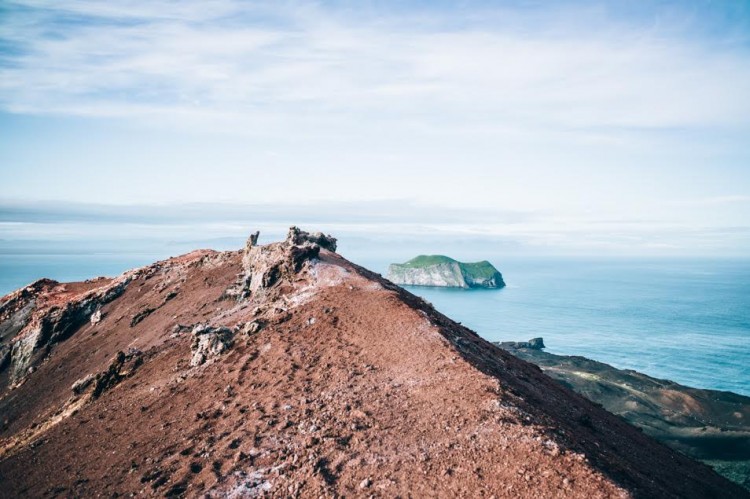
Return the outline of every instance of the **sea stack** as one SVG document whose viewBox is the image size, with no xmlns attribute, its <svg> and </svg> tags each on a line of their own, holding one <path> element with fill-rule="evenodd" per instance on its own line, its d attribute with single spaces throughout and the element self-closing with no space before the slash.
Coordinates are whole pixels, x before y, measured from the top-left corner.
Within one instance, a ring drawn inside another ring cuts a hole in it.
<svg viewBox="0 0 750 499">
<path fill-rule="evenodd" d="M 396 284 L 403 285 L 445 287 L 468 288 L 503 288 L 505 283 L 501 274 L 490 262 L 486 261 L 471 263 L 464 263 L 443 255 L 420 255 L 402 264 L 390 264 L 387 278 Z"/>
</svg>

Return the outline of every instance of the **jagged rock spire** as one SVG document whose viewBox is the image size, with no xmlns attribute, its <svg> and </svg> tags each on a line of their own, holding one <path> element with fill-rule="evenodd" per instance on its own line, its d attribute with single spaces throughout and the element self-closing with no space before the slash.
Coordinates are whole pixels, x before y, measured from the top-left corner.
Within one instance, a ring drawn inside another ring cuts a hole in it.
<svg viewBox="0 0 750 499">
<path fill-rule="evenodd" d="M 302 230 L 295 226 L 291 226 L 286 239 L 287 244 L 297 245 L 301 245 L 307 242 L 319 245 L 320 247 L 330 251 L 335 252 L 337 248 L 337 239 L 330 235 L 326 235 L 321 232 L 310 233 Z"/>
</svg>

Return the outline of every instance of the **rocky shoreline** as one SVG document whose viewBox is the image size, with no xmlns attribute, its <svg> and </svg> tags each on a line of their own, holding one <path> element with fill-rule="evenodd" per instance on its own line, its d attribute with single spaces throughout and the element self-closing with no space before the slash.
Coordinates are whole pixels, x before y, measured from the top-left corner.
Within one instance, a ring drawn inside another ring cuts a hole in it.
<svg viewBox="0 0 750 499">
<path fill-rule="evenodd" d="M 499 342 L 495 344 L 524 360 L 539 366 L 545 374 L 623 418 L 652 437 L 685 454 L 708 464 L 732 480 L 750 489 L 750 398 L 730 392 L 692 388 L 666 380 L 657 379 L 633 370 L 623 370 L 584 357 L 555 355 L 542 350 L 545 346 L 542 338 L 535 338 L 525 342 Z"/>
</svg>

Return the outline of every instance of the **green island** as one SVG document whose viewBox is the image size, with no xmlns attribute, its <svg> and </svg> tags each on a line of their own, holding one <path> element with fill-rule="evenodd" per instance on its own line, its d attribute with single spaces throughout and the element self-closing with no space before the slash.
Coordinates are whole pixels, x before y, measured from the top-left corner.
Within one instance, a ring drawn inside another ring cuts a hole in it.
<svg viewBox="0 0 750 499">
<path fill-rule="evenodd" d="M 444 255 L 420 255 L 404 263 L 394 263 L 389 266 L 388 278 L 396 284 L 405 285 L 474 288 L 501 288 L 505 286 L 501 273 L 487 260 L 470 263 L 461 262 Z"/>
</svg>

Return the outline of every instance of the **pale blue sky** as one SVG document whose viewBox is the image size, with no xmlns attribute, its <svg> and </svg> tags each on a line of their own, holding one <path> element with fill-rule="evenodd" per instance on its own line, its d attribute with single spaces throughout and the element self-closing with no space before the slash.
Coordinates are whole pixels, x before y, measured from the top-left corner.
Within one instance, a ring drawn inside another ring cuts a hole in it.
<svg viewBox="0 0 750 499">
<path fill-rule="evenodd" d="M 247 227 L 215 203 L 230 203 L 251 225 L 297 218 L 346 233 L 433 233 L 487 235 L 538 251 L 581 253 L 746 255 L 750 247 L 750 1 L 501 2 L 256 2 L 229 0 L 167 2 L 126 0 L 117 2 L 9 0 L 0 7 L 0 240 L 73 237 L 97 232 L 79 220 L 39 220 L 29 216 L 29 205 L 43 207 L 51 213 L 103 213 L 99 233 L 124 234 L 105 205 L 142 205 L 152 212 L 180 213 L 180 203 L 210 203 L 212 232 L 233 235 Z M 152 219 L 146 229 L 129 226 L 126 232 L 167 233 Z M 121 207 L 122 217 L 135 216 L 139 209 Z"/>
</svg>

